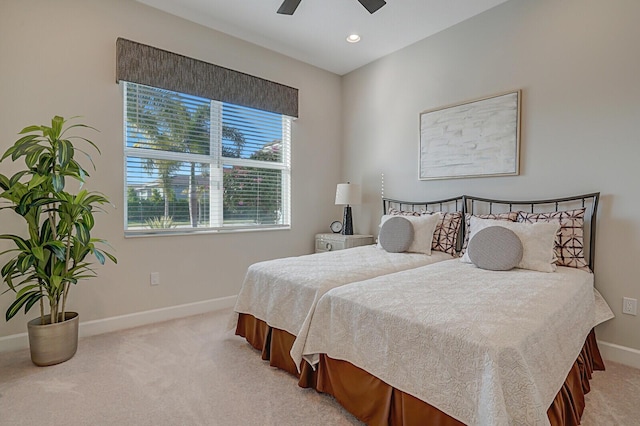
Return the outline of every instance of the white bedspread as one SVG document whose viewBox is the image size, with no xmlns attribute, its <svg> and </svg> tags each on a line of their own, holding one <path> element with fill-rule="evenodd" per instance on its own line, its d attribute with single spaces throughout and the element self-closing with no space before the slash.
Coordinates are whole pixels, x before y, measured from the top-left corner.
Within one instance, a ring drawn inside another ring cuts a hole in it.
<svg viewBox="0 0 640 426">
<path fill-rule="evenodd" d="M 451 255 L 436 251 L 430 255 L 410 253 L 389 253 L 372 245 L 343 250 L 279 259 L 256 263 L 249 267 L 242 287 L 237 299 L 230 325 L 235 327 L 238 313 L 250 314 L 273 327 L 287 331 L 295 336 L 299 334 L 305 320 L 310 314 L 321 296 L 329 290 L 346 284 L 441 261 L 453 259 Z"/>
<path fill-rule="evenodd" d="M 612 317 L 610 309 L 593 288 L 593 274 L 573 268 L 559 267 L 556 273 L 545 273 L 519 269 L 503 272 L 481 270 L 472 265 L 452 260 L 334 289 L 321 298 L 316 307 L 304 348 L 305 358 L 314 366 L 320 353 L 352 363 L 397 388 L 433 405 L 449 415 L 468 425 L 549 425 L 546 413 L 582 348 L 588 333 L 599 322 Z"/>
</svg>

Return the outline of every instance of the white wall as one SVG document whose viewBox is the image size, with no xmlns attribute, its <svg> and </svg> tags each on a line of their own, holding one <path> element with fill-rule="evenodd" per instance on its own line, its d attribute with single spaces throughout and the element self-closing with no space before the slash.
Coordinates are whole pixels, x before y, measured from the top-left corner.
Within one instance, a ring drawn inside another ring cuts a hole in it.
<svg viewBox="0 0 640 426">
<path fill-rule="evenodd" d="M 640 298 L 640 282 L 636 263 L 640 257 L 640 166 L 640 139 L 638 129 L 640 121 L 640 57 L 638 53 L 640 4 L 637 0 L 512 0 L 480 15 L 350 73 L 343 78 L 344 144 L 343 177 L 362 182 L 365 205 L 354 208 L 354 223 L 359 224 L 361 232 L 375 232 L 380 213 L 380 174 L 385 173 L 385 195 L 407 200 L 424 200 L 466 194 L 499 198 L 530 199 L 572 195 L 597 191 L 602 193 L 597 236 L 596 285 L 614 310 L 616 318 L 597 328 L 598 339 L 640 350 L 640 317 L 621 315 L 622 296 Z M 523 89 L 521 176 L 429 181 L 418 181 L 419 112 L 514 89 Z"/>
<path fill-rule="evenodd" d="M 229 296 L 237 294 L 248 266 L 256 261 L 312 252 L 314 233 L 326 230 L 330 219 L 338 214 L 332 199 L 339 176 L 339 149 L 341 125 L 341 77 L 267 50 L 161 12 L 131 0 L 23 0 L 0 2 L 0 149 L 3 153 L 18 137 L 16 133 L 29 124 L 47 124 L 53 115 L 83 116 L 82 121 L 101 130 L 91 138 L 101 147 L 102 155 L 95 158 L 97 168 L 86 186 L 108 195 L 116 207 L 98 218 L 95 235 L 108 239 L 115 249 L 119 264 L 98 267 L 99 277 L 73 288 L 70 307 L 80 313 L 83 322 Z M 299 88 L 300 117 L 293 125 L 292 174 L 292 229 L 288 231 L 255 232 L 171 237 L 123 238 L 123 123 L 121 90 L 115 82 L 115 44 L 117 36 L 126 38 Z M 0 321 L 0 337 L 26 332 L 26 320 L 38 316 L 36 308 L 26 317 L 21 314 L 9 322 Z M 19 232 L 21 223 L 7 211 L 0 213 L 0 233 Z M 161 284 L 155 288 L 149 285 L 150 271 L 161 272 Z M 4 312 L 13 299 L 11 294 L 0 295 L 0 312 Z M 2 174 L 12 174 L 16 168 L 7 161 L 0 165 Z"/>
</svg>

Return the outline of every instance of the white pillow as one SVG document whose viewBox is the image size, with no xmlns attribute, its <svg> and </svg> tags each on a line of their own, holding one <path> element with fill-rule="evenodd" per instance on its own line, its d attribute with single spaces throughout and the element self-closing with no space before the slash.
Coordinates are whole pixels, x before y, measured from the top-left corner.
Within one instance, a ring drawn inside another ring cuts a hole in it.
<svg viewBox="0 0 640 426">
<path fill-rule="evenodd" d="M 522 269 L 526 269 L 544 272 L 554 272 L 556 268 L 555 262 L 557 258 L 554 251 L 556 234 L 559 228 L 559 223 L 546 223 L 542 222 L 532 223 L 524 223 L 512 222 L 489 219 L 482 219 L 472 216 L 470 223 L 470 240 L 479 231 L 490 226 L 500 226 L 509 229 L 515 233 L 522 242 L 523 250 L 523 254 L 521 262 L 516 266 Z M 460 261 L 468 263 L 472 263 L 466 251 Z"/>
<path fill-rule="evenodd" d="M 414 233 L 413 237 L 413 241 L 407 250 L 407 252 L 421 253 L 429 255 L 431 254 L 432 241 L 436 226 L 443 216 L 440 212 L 436 214 L 421 216 L 401 216 L 410 221 L 413 226 Z M 387 220 L 392 217 L 396 217 L 398 216 L 387 215 L 382 216 L 380 227 Z M 382 249 L 382 247 L 378 241 L 378 247 Z"/>
</svg>

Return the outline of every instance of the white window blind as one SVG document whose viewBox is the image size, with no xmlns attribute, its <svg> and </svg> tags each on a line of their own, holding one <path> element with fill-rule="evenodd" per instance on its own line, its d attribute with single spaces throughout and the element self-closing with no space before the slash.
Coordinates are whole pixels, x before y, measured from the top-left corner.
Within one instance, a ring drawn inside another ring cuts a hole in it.
<svg viewBox="0 0 640 426">
<path fill-rule="evenodd" d="M 126 182 L 126 199 L 125 228 L 128 234 L 166 233 L 282 227 L 290 226 L 290 165 L 291 117 L 123 81 L 124 87 Z"/>
</svg>

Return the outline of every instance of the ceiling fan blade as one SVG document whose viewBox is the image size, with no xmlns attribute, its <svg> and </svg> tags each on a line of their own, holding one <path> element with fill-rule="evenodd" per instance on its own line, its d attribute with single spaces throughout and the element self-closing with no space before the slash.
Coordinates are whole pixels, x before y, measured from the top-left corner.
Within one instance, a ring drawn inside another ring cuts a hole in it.
<svg viewBox="0 0 640 426">
<path fill-rule="evenodd" d="M 297 8 L 301 0 L 284 0 L 280 7 L 277 11 L 278 14 L 293 15 L 293 14 Z"/>
<path fill-rule="evenodd" d="M 372 14 L 386 4 L 386 1 L 382 0 L 357 0 Z"/>
</svg>

